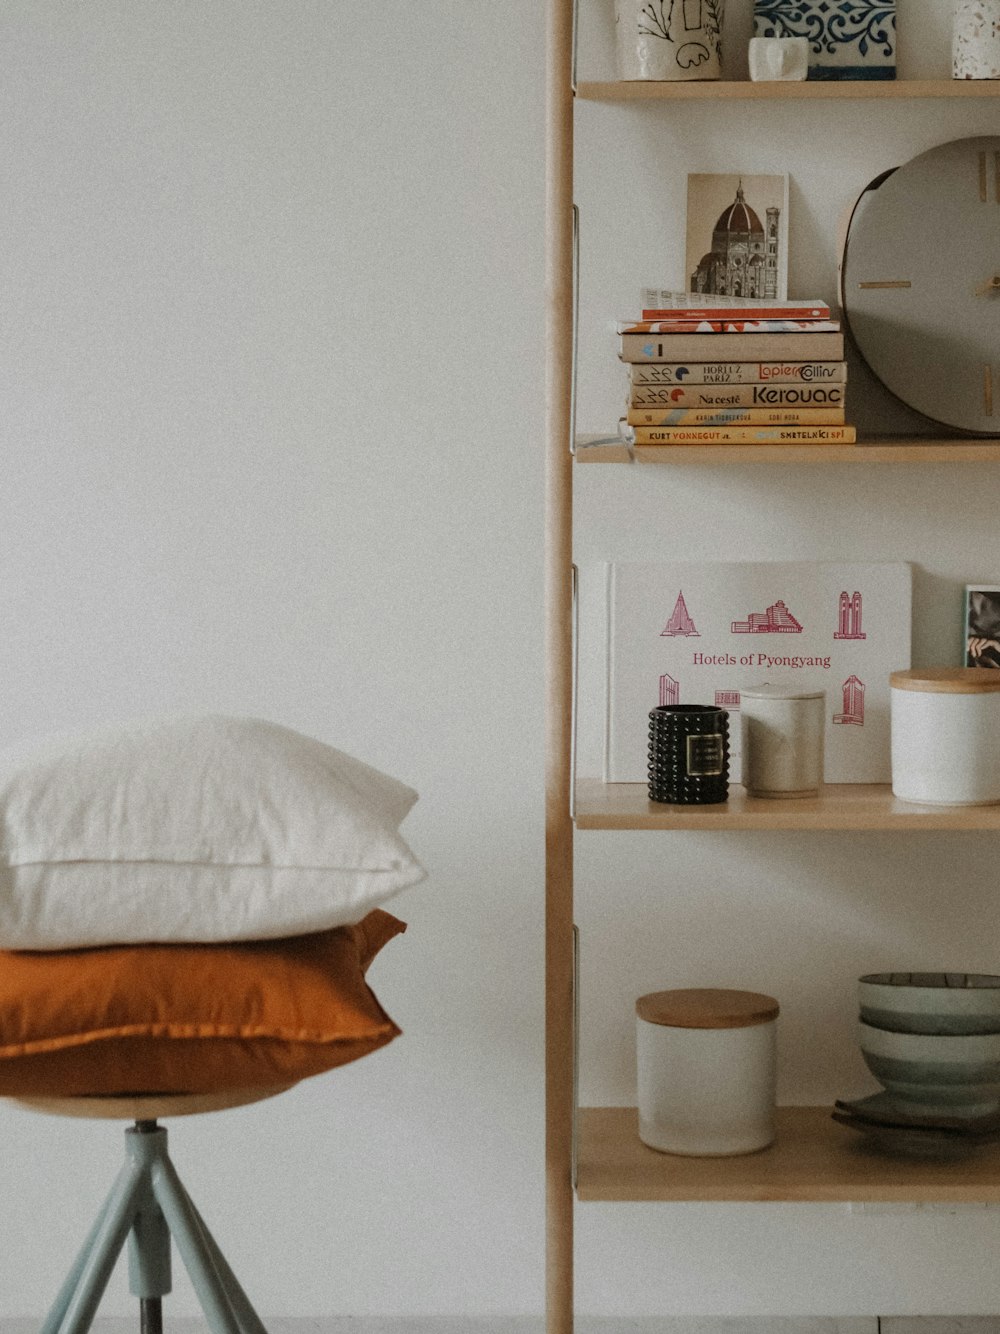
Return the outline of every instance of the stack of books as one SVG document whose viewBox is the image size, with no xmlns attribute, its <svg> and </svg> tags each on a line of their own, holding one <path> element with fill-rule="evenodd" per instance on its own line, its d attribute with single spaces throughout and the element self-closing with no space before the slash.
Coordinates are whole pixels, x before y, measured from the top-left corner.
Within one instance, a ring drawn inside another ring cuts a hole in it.
<svg viewBox="0 0 1000 1334">
<path fill-rule="evenodd" d="M 671 295 L 669 306 L 644 309 L 638 321 L 619 321 L 620 356 L 628 368 L 627 412 L 620 424 L 621 437 L 629 444 L 656 445 L 727 444 L 803 444 L 854 443 L 856 428 L 845 424 L 846 367 L 843 335 L 826 302 L 806 300 L 784 301 L 743 299 L 686 293 Z"/>
</svg>

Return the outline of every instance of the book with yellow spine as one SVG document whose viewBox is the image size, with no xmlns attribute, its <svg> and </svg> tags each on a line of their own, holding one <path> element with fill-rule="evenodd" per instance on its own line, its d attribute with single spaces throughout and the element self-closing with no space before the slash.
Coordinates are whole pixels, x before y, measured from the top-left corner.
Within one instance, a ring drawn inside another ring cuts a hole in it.
<svg viewBox="0 0 1000 1334">
<path fill-rule="evenodd" d="M 619 430 L 626 443 L 636 445 L 745 444 L 814 444 L 832 443 L 849 444 L 856 442 L 856 428 L 850 425 L 776 426 L 675 427 L 669 428 L 632 426 L 622 420 Z"/>
</svg>

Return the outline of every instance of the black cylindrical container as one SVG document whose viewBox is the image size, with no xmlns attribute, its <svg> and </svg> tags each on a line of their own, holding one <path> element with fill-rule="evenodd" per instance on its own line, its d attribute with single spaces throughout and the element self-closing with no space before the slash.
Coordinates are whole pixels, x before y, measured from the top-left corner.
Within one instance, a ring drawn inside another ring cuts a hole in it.
<svg viewBox="0 0 1000 1334">
<path fill-rule="evenodd" d="M 649 713 L 649 796 L 652 801 L 680 804 L 710 804 L 724 802 L 728 796 L 729 752 L 729 711 L 714 706 L 693 704 L 660 705 Z"/>
</svg>

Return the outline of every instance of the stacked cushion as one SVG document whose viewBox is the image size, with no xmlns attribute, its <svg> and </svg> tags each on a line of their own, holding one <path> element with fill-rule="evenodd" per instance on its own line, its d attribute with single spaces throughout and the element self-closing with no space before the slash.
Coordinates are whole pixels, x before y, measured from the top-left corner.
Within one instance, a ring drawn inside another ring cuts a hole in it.
<svg viewBox="0 0 1000 1334">
<path fill-rule="evenodd" d="M 417 793 L 335 748 L 260 720 L 211 717 L 147 722 L 86 737 L 58 738 L 0 753 L 0 1094 L 49 1095 L 212 1092 L 289 1083 L 366 1055 L 399 1034 L 365 981 L 365 970 L 383 945 L 405 926 L 377 906 L 426 874 L 397 831 Z"/>
<path fill-rule="evenodd" d="M 91 950 L 0 954 L 0 1095 L 105 1095 L 149 1093 L 200 1093 L 289 1084 L 364 1056 L 390 1042 L 400 1032 L 365 982 L 365 969 L 386 942 L 405 928 L 394 916 L 376 909 L 359 924 L 284 940 L 212 945 L 110 946 Z"/>
<path fill-rule="evenodd" d="M 352 923 L 425 875 L 397 828 L 417 798 L 415 791 L 340 751 L 279 725 L 254 719 L 209 717 L 147 722 L 83 737 L 64 737 L 0 752 L 0 949 L 46 950 L 103 944 L 276 938 Z"/>
</svg>

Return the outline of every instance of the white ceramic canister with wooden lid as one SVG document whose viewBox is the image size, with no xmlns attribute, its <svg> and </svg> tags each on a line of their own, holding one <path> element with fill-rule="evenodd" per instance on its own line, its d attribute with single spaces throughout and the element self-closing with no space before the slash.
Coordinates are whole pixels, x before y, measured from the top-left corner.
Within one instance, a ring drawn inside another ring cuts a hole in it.
<svg viewBox="0 0 1000 1334">
<path fill-rule="evenodd" d="M 769 1145 L 774 1138 L 777 1000 L 759 993 L 720 989 L 683 989 L 647 994 L 636 1001 L 639 1137 L 647 1146 L 660 1151 L 689 1156 L 725 1156 L 753 1152 Z"/>
<path fill-rule="evenodd" d="M 890 674 L 891 718 L 891 765 L 893 794 L 901 800 L 934 805 L 976 805 L 1000 803 L 1000 669 L 948 667 L 897 671 Z"/>
</svg>

